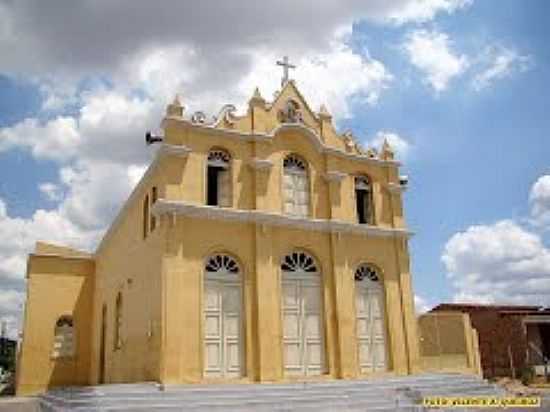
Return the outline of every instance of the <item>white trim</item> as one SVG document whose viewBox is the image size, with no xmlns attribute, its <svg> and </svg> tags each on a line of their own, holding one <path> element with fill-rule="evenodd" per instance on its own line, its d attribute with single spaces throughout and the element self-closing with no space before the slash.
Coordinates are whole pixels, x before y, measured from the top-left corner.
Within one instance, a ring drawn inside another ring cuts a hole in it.
<svg viewBox="0 0 550 412">
<path fill-rule="evenodd" d="M 385 237 L 402 237 L 409 238 L 414 234 L 406 229 L 380 227 L 362 224 L 358 224 L 336 220 L 314 219 L 295 216 L 271 213 L 258 210 L 248 210 L 225 208 L 203 205 L 181 201 L 158 199 L 152 209 L 152 213 L 157 216 L 173 213 L 184 216 L 218 220 L 246 222 L 276 226 L 283 226 L 315 231 L 335 233 L 351 233 L 355 234 Z"/>
<path fill-rule="evenodd" d="M 188 147 L 183 145 L 173 145 L 164 143 L 159 149 L 157 155 L 161 157 L 170 155 L 178 157 L 183 158 L 187 157 L 192 150 Z"/>
<path fill-rule="evenodd" d="M 256 170 L 270 170 L 273 166 L 273 162 L 267 159 L 264 159 L 252 158 L 249 164 L 250 167 Z"/>
<path fill-rule="evenodd" d="M 550 323 L 550 316 L 546 315 L 528 315 L 523 319 L 523 323 L 528 324 L 549 323 Z"/>
<path fill-rule="evenodd" d="M 340 182 L 348 176 L 348 174 L 340 171 L 330 171 L 326 173 L 324 177 L 326 181 L 331 182 Z"/>
<path fill-rule="evenodd" d="M 185 120 L 171 117 L 165 117 L 161 123 L 161 127 L 166 127 L 166 121 L 170 120 L 201 133 L 221 135 L 246 141 L 267 142 L 271 143 L 275 136 L 284 131 L 297 131 L 302 133 L 310 139 L 317 150 L 321 153 L 326 153 L 353 160 L 384 166 L 392 166 L 397 167 L 401 165 L 400 161 L 394 160 L 387 160 L 370 157 L 366 155 L 362 155 L 344 152 L 343 150 L 325 145 L 318 134 L 315 130 L 301 123 L 284 123 L 279 125 L 269 133 L 252 133 L 234 130 L 216 128 L 210 125 L 196 124 L 192 124 Z"/>
<path fill-rule="evenodd" d="M 405 192 L 406 190 L 406 186 L 394 183 L 387 183 L 385 186 L 388 191 L 395 194 L 399 194 Z"/>
</svg>

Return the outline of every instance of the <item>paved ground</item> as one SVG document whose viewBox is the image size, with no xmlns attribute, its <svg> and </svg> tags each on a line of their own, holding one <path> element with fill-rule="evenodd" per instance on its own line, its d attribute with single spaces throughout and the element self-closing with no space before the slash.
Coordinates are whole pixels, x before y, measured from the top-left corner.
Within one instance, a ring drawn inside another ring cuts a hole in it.
<svg viewBox="0 0 550 412">
<path fill-rule="evenodd" d="M 8 397 L 4 398 L 0 398 L 0 412 L 40 412 L 39 404 L 37 399 L 33 398 L 17 397 Z"/>
</svg>

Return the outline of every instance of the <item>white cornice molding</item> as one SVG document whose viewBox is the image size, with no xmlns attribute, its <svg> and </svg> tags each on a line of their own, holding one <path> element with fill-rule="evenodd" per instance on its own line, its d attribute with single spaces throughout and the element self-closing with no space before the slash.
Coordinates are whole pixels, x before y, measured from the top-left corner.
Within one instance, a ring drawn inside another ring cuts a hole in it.
<svg viewBox="0 0 550 412">
<path fill-rule="evenodd" d="M 324 177 L 326 181 L 331 182 L 335 182 L 339 183 L 348 176 L 348 174 L 340 171 L 330 171 L 326 173 Z"/>
<path fill-rule="evenodd" d="M 267 159 L 263 159 L 253 158 L 249 164 L 249 166 L 256 170 L 261 170 L 270 171 L 273 166 L 273 162 Z"/>
<path fill-rule="evenodd" d="M 183 158 L 187 157 L 192 150 L 188 147 L 183 145 L 174 145 L 165 143 L 159 148 L 158 152 L 158 156 L 162 157 L 165 156 L 174 156 L 178 157 Z"/>
<path fill-rule="evenodd" d="M 318 134 L 315 130 L 301 123 L 284 123 L 279 125 L 269 133 L 253 133 L 227 129 L 217 128 L 210 125 L 193 124 L 181 118 L 165 117 L 161 124 L 164 129 L 167 120 L 174 121 L 179 125 L 201 133 L 240 139 L 245 141 L 266 142 L 272 142 L 273 138 L 280 133 L 286 131 L 295 131 L 303 134 L 308 137 L 316 149 L 321 153 L 326 153 L 352 160 L 388 167 L 398 167 L 402 164 L 396 160 L 387 160 L 369 157 L 370 156 L 349 153 L 337 148 L 325 145 Z"/>
<path fill-rule="evenodd" d="M 159 199 L 155 204 L 152 209 L 153 214 L 157 216 L 167 214 L 218 220 L 233 221 L 262 224 L 274 226 L 281 226 L 322 232 L 337 233 L 350 233 L 369 236 L 409 238 L 414 234 L 406 229 L 380 227 L 369 225 L 357 224 L 336 220 L 314 219 L 278 214 L 256 210 L 245 210 L 202 205 L 181 201 L 174 201 Z"/>
<path fill-rule="evenodd" d="M 387 183 L 385 186 L 388 191 L 395 194 L 399 194 L 405 192 L 406 190 L 406 186 L 394 183 Z"/>
</svg>

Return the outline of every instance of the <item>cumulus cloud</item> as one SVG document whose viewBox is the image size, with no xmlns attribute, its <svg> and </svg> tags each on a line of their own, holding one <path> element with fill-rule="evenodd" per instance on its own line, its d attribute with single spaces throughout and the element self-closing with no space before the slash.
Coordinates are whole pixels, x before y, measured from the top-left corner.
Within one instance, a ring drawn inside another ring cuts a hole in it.
<svg viewBox="0 0 550 412">
<path fill-rule="evenodd" d="M 389 143 L 390 147 L 394 150 L 396 157 L 401 160 L 405 160 L 409 156 L 411 148 L 411 144 L 404 138 L 400 136 L 396 133 L 387 131 L 379 131 L 373 139 L 369 143 L 369 145 L 380 150 L 385 140 Z"/>
<path fill-rule="evenodd" d="M 532 57 L 520 54 L 518 51 L 506 47 L 488 46 L 478 60 L 479 72 L 472 78 L 472 86 L 476 92 L 491 86 L 496 81 L 509 77 L 518 72 L 523 72 L 529 69 L 532 64 Z"/>
<path fill-rule="evenodd" d="M 550 228 L 550 175 L 544 175 L 539 177 L 532 187 L 529 196 L 529 200 L 531 207 L 531 222 L 539 227 Z"/>
<path fill-rule="evenodd" d="M 70 117 L 60 116 L 53 120 L 49 121 L 44 124 L 35 118 L 26 119 L 12 127 L 0 129 L 0 152 L 9 150 L 16 147 L 28 148 L 35 157 L 57 160 L 64 160 L 70 158 L 75 155 L 77 146 L 80 142 L 80 136 L 77 130 L 77 125 L 74 118 Z"/>
<path fill-rule="evenodd" d="M 162 6 L 148 2 L 125 0 L 114 3 L 103 1 L 88 3 L 74 3 L 69 6 L 61 1 L 42 2 L 38 0 L 22 0 L 15 2 L 3 3 L 0 12 L 3 34 L 0 41 L 0 52 L 11 57 L 0 62 L 0 70 L 17 72 L 21 70 L 39 72 L 57 67 L 59 71 L 86 73 L 90 70 L 104 72 L 109 72 L 129 56 L 158 47 L 177 44 L 200 45 L 200 55 L 209 56 L 211 63 L 216 54 L 231 49 L 233 57 L 259 45 L 271 47 L 284 46 L 287 50 L 320 49 L 329 42 L 334 30 L 355 20 L 363 19 L 401 24 L 413 21 L 428 21 L 440 12 L 450 13 L 469 4 L 467 0 L 414 0 L 322 2 L 314 5 L 289 0 L 261 2 L 246 0 L 237 4 L 207 0 L 191 4 L 175 0 L 163 2 Z M 233 59 L 234 66 L 224 65 L 224 71 L 244 73 L 248 61 L 245 57 L 240 62 Z M 224 52 L 219 58 L 227 58 L 228 54 Z M 110 30 L 100 30 L 103 26 Z"/>
<path fill-rule="evenodd" d="M 465 72 L 469 65 L 469 60 L 467 56 L 463 54 L 457 54 L 453 49 L 452 44 L 447 34 L 434 30 L 417 29 L 407 35 L 403 44 L 403 48 L 412 64 L 425 75 L 425 80 L 434 90 L 437 93 L 444 91 L 451 80 Z"/>
<path fill-rule="evenodd" d="M 503 220 L 491 225 L 476 225 L 452 236 L 445 246 L 442 260 L 447 269 L 448 275 L 456 290 L 455 301 L 466 302 L 527 304 L 550 305 L 550 250 L 544 245 L 540 236 L 527 230 L 511 220 Z"/>
</svg>

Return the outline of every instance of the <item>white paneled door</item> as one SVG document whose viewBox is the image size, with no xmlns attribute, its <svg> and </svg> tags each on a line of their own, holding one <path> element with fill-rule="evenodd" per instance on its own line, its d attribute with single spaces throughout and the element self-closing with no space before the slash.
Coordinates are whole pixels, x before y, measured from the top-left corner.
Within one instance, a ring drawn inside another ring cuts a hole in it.
<svg viewBox="0 0 550 412">
<path fill-rule="evenodd" d="M 230 377 L 237 378 L 242 376 L 243 355 L 242 322 L 242 298 L 240 272 L 232 273 L 223 268 L 215 272 L 208 271 L 208 265 L 204 284 L 204 357 L 205 364 L 204 369 L 206 377 Z"/>
<path fill-rule="evenodd" d="M 325 353 L 324 346 L 323 309 L 321 294 L 320 276 L 312 258 L 305 254 L 300 252 L 289 255 L 294 255 L 296 265 L 283 263 L 282 295 L 284 360 L 286 375 L 301 376 L 319 375 L 325 373 Z M 300 263 L 312 262 L 310 266 L 300 267 Z"/>
<path fill-rule="evenodd" d="M 385 321 L 384 304 L 385 301 L 383 288 L 375 271 L 369 268 L 360 273 L 360 268 L 355 275 L 355 284 L 356 322 L 358 353 L 359 364 L 361 373 L 367 373 L 383 371 L 387 371 L 387 357 Z"/>
</svg>

